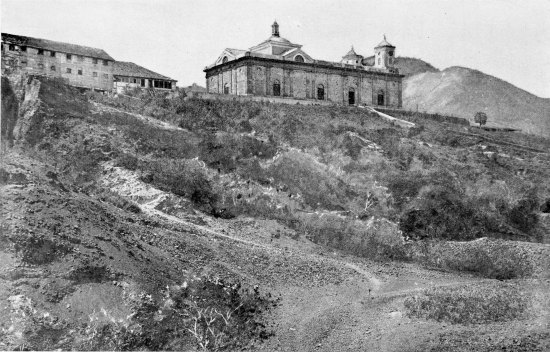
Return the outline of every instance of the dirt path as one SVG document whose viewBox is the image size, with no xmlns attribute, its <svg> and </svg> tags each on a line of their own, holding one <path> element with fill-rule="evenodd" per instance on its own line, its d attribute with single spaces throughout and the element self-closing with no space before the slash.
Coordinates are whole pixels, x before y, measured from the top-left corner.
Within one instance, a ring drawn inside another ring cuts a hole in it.
<svg viewBox="0 0 550 352">
<path fill-rule="evenodd" d="M 179 130 L 189 132 L 188 130 L 179 127 L 164 121 L 159 120 L 152 117 L 130 112 L 121 110 L 113 107 L 96 102 L 91 102 L 94 108 L 96 113 L 104 112 L 113 113 L 113 112 L 123 114 L 130 115 L 151 125 L 160 128 L 170 130 Z"/>
</svg>

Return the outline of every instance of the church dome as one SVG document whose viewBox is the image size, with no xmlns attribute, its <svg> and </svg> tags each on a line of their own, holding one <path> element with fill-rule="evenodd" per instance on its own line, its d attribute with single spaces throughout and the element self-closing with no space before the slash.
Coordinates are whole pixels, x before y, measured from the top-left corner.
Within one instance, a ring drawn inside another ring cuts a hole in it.
<svg viewBox="0 0 550 352">
<path fill-rule="evenodd" d="M 357 54 L 352 46 L 348 53 L 344 56 L 341 58 L 348 60 L 353 60 L 357 59 L 358 60 L 363 58 L 363 56 Z"/>
<path fill-rule="evenodd" d="M 272 42 L 282 43 L 283 44 L 293 44 L 290 41 L 286 39 L 279 36 L 271 36 L 268 40 Z"/>
</svg>

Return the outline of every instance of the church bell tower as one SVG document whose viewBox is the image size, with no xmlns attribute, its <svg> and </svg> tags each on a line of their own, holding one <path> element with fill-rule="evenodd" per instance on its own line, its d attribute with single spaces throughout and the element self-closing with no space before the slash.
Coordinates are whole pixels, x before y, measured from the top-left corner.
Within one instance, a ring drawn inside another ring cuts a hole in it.
<svg viewBox="0 0 550 352">
<path fill-rule="evenodd" d="M 378 44 L 374 49 L 375 53 L 375 60 L 374 67 L 384 69 L 393 68 L 395 63 L 395 47 L 386 40 L 386 36 L 384 34 L 383 41 Z"/>
</svg>

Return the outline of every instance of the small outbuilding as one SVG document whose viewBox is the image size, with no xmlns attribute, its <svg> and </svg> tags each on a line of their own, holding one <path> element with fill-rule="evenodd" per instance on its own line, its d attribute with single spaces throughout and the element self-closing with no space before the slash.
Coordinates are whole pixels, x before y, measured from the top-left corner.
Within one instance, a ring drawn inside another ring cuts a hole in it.
<svg viewBox="0 0 550 352">
<path fill-rule="evenodd" d="M 113 69 L 114 85 L 114 90 L 117 92 L 121 92 L 126 89 L 139 88 L 165 90 L 172 90 L 176 88 L 176 80 L 152 71 L 148 69 L 131 62 L 115 61 Z"/>
</svg>

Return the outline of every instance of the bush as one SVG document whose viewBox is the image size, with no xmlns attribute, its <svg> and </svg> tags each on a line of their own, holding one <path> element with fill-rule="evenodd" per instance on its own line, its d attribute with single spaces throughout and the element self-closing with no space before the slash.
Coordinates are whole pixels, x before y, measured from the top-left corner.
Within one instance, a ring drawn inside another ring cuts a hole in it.
<svg viewBox="0 0 550 352">
<path fill-rule="evenodd" d="M 521 248 L 516 247 L 512 241 L 482 239 L 477 241 L 465 242 L 421 241 L 408 243 L 406 247 L 408 258 L 422 263 L 427 266 L 450 270 L 471 272 L 487 278 L 505 280 L 530 277 L 535 269 L 529 260 L 527 252 Z"/>
<path fill-rule="evenodd" d="M 327 214 L 320 215 L 313 215 L 306 216 L 301 219 L 300 231 L 305 234 L 307 238 L 316 243 L 342 250 L 352 254 L 377 260 L 397 260 L 404 259 L 405 256 L 403 240 L 401 234 L 396 225 L 384 219 L 372 219 L 368 221 L 354 220 L 337 215 Z"/>
<path fill-rule="evenodd" d="M 171 193 L 191 199 L 201 210 L 210 213 L 214 211 L 218 197 L 207 175 L 198 162 L 190 160 L 157 159 L 153 161 L 144 162 L 140 164 L 140 168 L 144 173 L 141 180 L 147 183 L 151 183 L 160 188 Z"/>
<path fill-rule="evenodd" d="M 240 283 L 233 283 L 214 278 L 202 277 L 186 281 L 181 285 L 175 285 L 167 288 L 157 300 L 140 303 L 136 308 L 136 317 L 143 330 L 141 341 L 135 341 L 133 347 L 145 347 L 155 350 L 168 348 L 176 350 L 187 349 L 185 345 L 180 344 L 186 340 L 193 342 L 200 350 L 231 350 L 242 349 L 268 338 L 273 333 L 265 326 L 263 315 L 278 304 L 278 299 L 274 299 L 269 295 L 262 295 L 258 288 L 243 287 Z"/>
<path fill-rule="evenodd" d="M 206 351 L 237 350 L 254 347 L 274 334 L 265 324 L 265 314 L 279 303 L 269 295 L 261 294 L 258 288 L 242 287 L 240 283 L 226 283 L 222 280 L 206 277 L 200 277 L 185 281 L 180 285 L 167 286 L 165 290 L 152 296 L 145 293 L 125 292 L 125 300 L 132 306 L 132 314 L 125 319 L 115 320 L 108 311 L 103 310 L 106 319 L 98 321 L 97 317 L 90 316 L 90 321 L 69 332 L 75 336 L 67 336 L 66 341 L 71 337 L 75 340 L 72 346 L 80 350 L 189 350 L 196 348 Z"/>
<path fill-rule="evenodd" d="M 448 322 L 454 324 L 481 324 L 485 323 L 507 321 L 523 317 L 528 307 L 528 301 L 517 287 L 509 284 L 502 283 L 486 284 L 486 286 L 479 286 L 469 285 L 457 287 L 444 287 L 432 288 L 425 290 L 420 294 L 407 298 L 404 303 L 408 316 L 413 317 Z"/>
<path fill-rule="evenodd" d="M 538 215 L 536 213 L 538 206 L 538 200 L 535 193 L 531 195 L 520 200 L 519 200 L 513 208 L 509 210 L 508 214 L 508 218 L 511 225 L 520 230 L 526 233 L 530 233 L 537 225 L 539 221 Z"/>
<path fill-rule="evenodd" d="M 475 206 L 466 201 L 461 193 L 450 188 L 438 186 L 432 187 L 425 187 L 419 194 L 415 203 L 409 207 L 413 208 L 405 211 L 400 218 L 400 229 L 409 237 L 413 239 L 427 239 L 469 240 L 485 236 L 485 231 L 483 220 L 483 213 L 478 210 Z"/>
</svg>

